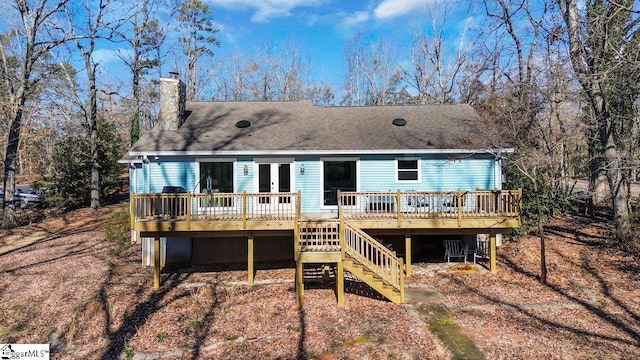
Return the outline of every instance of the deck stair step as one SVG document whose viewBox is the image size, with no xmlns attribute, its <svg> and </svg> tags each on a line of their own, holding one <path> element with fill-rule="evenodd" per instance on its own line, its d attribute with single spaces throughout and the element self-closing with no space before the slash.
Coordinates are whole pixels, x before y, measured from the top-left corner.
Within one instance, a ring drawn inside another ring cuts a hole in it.
<svg viewBox="0 0 640 360">
<path fill-rule="evenodd" d="M 402 303 L 403 300 L 399 290 L 388 284 L 377 274 L 367 269 L 363 265 L 356 262 L 352 259 L 344 259 L 343 264 L 345 269 L 368 285 L 373 289 L 394 303 Z"/>
<path fill-rule="evenodd" d="M 322 251 L 332 251 L 345 249 L 340 258 L 342 262 L 344 269 L 365 283 L 378 293 L 395 303 L 402 303 L 404 299 L 403 282 L 404 272 L 402 260 L 398 258 L 395 252 L 389 250 L 362 230 L 346 222 L 339 222 L 335 220 L 329 221 L 302 221 L 298 222 L 299 230 L 299 248 L 300 254 Z M 344 240 L 345 244 L 340 244 L 340 235 L 343 230 L 351 241 Z"/>
</svg>

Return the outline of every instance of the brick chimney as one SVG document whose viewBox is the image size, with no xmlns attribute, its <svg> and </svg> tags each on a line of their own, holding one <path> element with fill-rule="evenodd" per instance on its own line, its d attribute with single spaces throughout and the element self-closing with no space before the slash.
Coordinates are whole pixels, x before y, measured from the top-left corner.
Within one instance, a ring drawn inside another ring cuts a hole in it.
<svg viewBox="0 0 640 360">
<path fill-rule="evenodd" d="M 158 122 L 156 126 L 158 129 L 167 130 L 178 130 L 184 121 L 186 94 L 186 85 L 180 80 L 177 72 L 170 72 L 170 78 L 160 78 L 160 107 L 158 117 Z"/>
</svg>

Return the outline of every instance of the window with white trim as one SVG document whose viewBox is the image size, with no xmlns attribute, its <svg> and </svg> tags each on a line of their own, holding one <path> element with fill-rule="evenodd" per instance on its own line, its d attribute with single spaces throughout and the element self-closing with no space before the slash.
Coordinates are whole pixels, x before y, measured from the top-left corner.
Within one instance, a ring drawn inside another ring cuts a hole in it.
<svg viewBox="0 0 640 360">
<path fill-rule="evenodd" d="M 200 161 L 199 163 L 199 180 L 197 186 L 202 194 L 209 194 L 209 196 L 199 198 L 199 207 L 233 207 L 234 198 L 214 195 L 220 193 L 234 193 L 234 161 Z"/>
<path fill-rule="evenodd" d="M 201 193 L 233 193 L 233 176 L 234 162 L 200 162 L 200 189 Z"/>
<path fill-rule="evenodd" d="M 323 205 L 337 205 L 338 203 L 337 191 L 350 191 L 352 192 L 357 190 L 357 161 L 353 160 L 337 160 L 323 160 Z"/>
<path fill-rule="evenodd" d="M 396 161 L 396 181 L 405 182 L 420 182 L 420 160 L 416 158 L 397 158 Z"/>
</svg>

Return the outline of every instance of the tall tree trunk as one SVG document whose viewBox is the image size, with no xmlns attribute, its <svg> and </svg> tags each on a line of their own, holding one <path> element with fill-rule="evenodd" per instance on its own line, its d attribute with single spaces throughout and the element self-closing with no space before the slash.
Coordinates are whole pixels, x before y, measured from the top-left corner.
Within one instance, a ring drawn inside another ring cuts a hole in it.
<svg viewBox="0 0 640 360">
<path fill-rule="evenodd" d="M 136 143 L 140 136 L 140 97 L 139 93 L 140 71 L 140 64 L 138 48 L 139 46 L 139 41 L 135 40 L 138 45 L 134 48 L 134 58 L 132 63 L 133 75 L 132 88 L 132 92 L 134 104 L 133 115 L 131 120 L 130 137 L 130 144 L 132 145 Z"/>
<path fill-rule="evenodd" d="M 89 48 L 91 50 L 83 52 L 84 61 L 86 67 L 89 90 L 88 109 L 88 123 L 90 142 L 91 175 L 90 184 L 90 209 L 95 210 L 100 209 L 100 170 L 98 126 L 97 111 L 97 98 L 96 79 L 95 75 L 96 71 L 96 65 L 92 64 L 91 57 L 94 46 L 94 38 L 91 38 Z"/>
<path fill-rule="evenodd" d="M 606 79 L 602 79 L 602 66 L 626 66 L 621 63 L 610 64 L 606 63 L 597 63 L 607 61 L 601 54 L 593 54 L 597 49 L 589 49 L 582 39 L 580 33 L 582 27 L 576 0 L 557 0 L 562 10 L 565 24 L 567 28 L 569 43 L 569 54 L 574 71 L 590 102 L 597 124 L 599 139 L 603 148 L 602 158 L 605 162 L 606 174 L 611 194 L 610 198 L 612 206 L 616 229 L 620 235 L 630 227 L 628 202 L 629 194 L 627 180 L 623 173 L 621 155 L 614 137 L 614 121 L 611 117 L 608 110 L 604 92 Z M 602 33 L 591 36 L 606 36 L 606 33 Z M 608 40 L 602 39 L 603 43 Z"/>
<path fill-rule="evenodd" d="M 25 38 L 20 41 L 24 46 L 24 52 L 21 56 L 21 79 L 19 84 L 11 84 L 8 88 L 15 89 L 15 93 L 11 95 L 10 102 L 12 114 L 12 119 L 6 144 L 4 178 L 3 212 L 2 227 L 11 229 L 17 225 L 15 202 L 15 196 L 16 166 L 19 152 L 20 134 L 24 108 L 32 86 L 39 81 L 32 78 L 33 65 L 45 54 L 49 55 L 52 49 L 66 41 L 66 39 L 53 37 L 55 33 L 54 28 L 47 28 L 45 23 L 52 15 L 57 13 L 70 0 L 58 0 L 50 2 L 43 0 L 31 2 L 20 0 L 15 0 L 11 7 L 19 12 L 21 24 L 23 27 Z M 46 41 L 40 41 L 36 42 L 37 34 L 41 28 L 48 37 Z M 39 74 L 39 80 L 43 79 L 41 74 Z"/>
<path fill-rule="evenodd" d="M 547 283 L 546 251 L 545 236 L 543 222 L 543 212 L 541 203 L 540 198 L 540 194 L 539 187 L 537 182 L 537 178 L 534 171 L 533 183 L 533 187 L 538 217 L 538 228 L 540 240 L 540 257 L 541 261 L 540 264 L 541 270 L 540 277 L 540 281 L 543 285 Z"/>
<path fill-rule="evenodd" d="M 626 231 L 630 226 L 628 201 L 629 199 L 629 188 L 626 178 L 623 173 L 621 155 L 617 148 L 613 130 L 614 125 L 610 115 L 606 108 L 606 104 L 603 96 L 596 96 L 592 104 L 596 110 L 596 118 L 598 122 L 598 129 L 600 140 L 604 149 L 604 158 L 606 162 L 606 174 L 609 186 L 615 224 L 616 228 L 619 233 Z"/>
<path fill-rule="evenodd" d="M 15 203 L 15 186 L 17 171 L 16 167 L 17 163 L 23 114 L 33 66 L 37 59 L 40 53 L 36 52 L 35 46 L 37 30 L 41 23 L 30 20 L 32 15 L 25 3 L 20 3 L 19 10 L 22 16 L 22 21 L 26 31 L 26 44 L 24 58 L 22 61 L 22 69 L 21 80 L 17 87 L 16 91 L 11 98 L 12 105 L 11 109 L 15 112 L 10 125 L 6 147 L 4 167 L 4 181 L 3 212 L 2 227 L 6 229 L 17 227 L 17 217 Z M 31 9 L 40 17 L 45 4 L 44 0 L 37 9 Z"/>
<path fill-rule="evenodd" d="M 190 59 L 188 63 L 188 90 L 187 99 L 190 101 L 196 101 L 197 93 L 197 58 L 193 59 Z"/>
<path fill-rule="evenodd" d="M 99 144 L 97 117 L 97 106 L 95 76 L 95 67 L 88 66 L 90 89 L 90 134 L 91 156 L 91 200 L 90 207 L 92 210 L 96 210 L 100 208 L 100 169 L 99 154 L 98 150 Z"/>
<path fill-rule="evenodd" d="M 17 218 L 15 202 L 16 162 L 17 162 L 18 148 L 23 111 L 25 100 L 25 93 L 22 87 L 17 94 L 18 102 L 14 117 L 11 123 L 7 143 L 4 165 L 4 194 L 2 227 L 6 229 L 17 227 Z"/>
<path fill-rule="evenodd" d="M 594 124 L 587 130 L 588 134 L 587 144 L 588 142 L 588 161 L 589 177 L 588 190 L 589 194 L 587 208 L 588 215 L 592 218 L 595 216 L 595 203 L 598 196 L 597 191 L 597 185 L 600 172 L 599 167 L 600 157 L 597 150 L 598 142 L 598 133 L 595 124 Z"/>
</svg>

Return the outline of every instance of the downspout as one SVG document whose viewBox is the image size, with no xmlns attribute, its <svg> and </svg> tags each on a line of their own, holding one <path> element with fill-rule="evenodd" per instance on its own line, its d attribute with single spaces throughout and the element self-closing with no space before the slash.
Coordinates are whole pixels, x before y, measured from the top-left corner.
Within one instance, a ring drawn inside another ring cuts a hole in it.
<svg viewBox="0 0 640 360">
<path fill-rule="evenodd" d="M 499 150 L 494 159 L 495 163 L 494 168 L 494 189 L 498 190 L 502 190 L 503 188 L 503 177 L 502 160 L 503 152 Z"/>
<path fill-rule="evenodd" d="M 145 193 L 149 194 L 150 192 L 150 162 L 147 156 L 145 154 L 143 157 L 143 171 L 146 175 L 145 184 Z"/>
<path fill-rule="evenodd" d="M 503 190 L 503 180 L 507 179 L 503 179 L 502 158 L 504 154 L 502 150 L 499 150 L 495 158 L 495 164 L 494 185 L 495 189 L 499 190 Z M 495 243 L 497 247 L 501 246 L 502 240 L 502 234 L 495 234 Z"/>
</svg>

